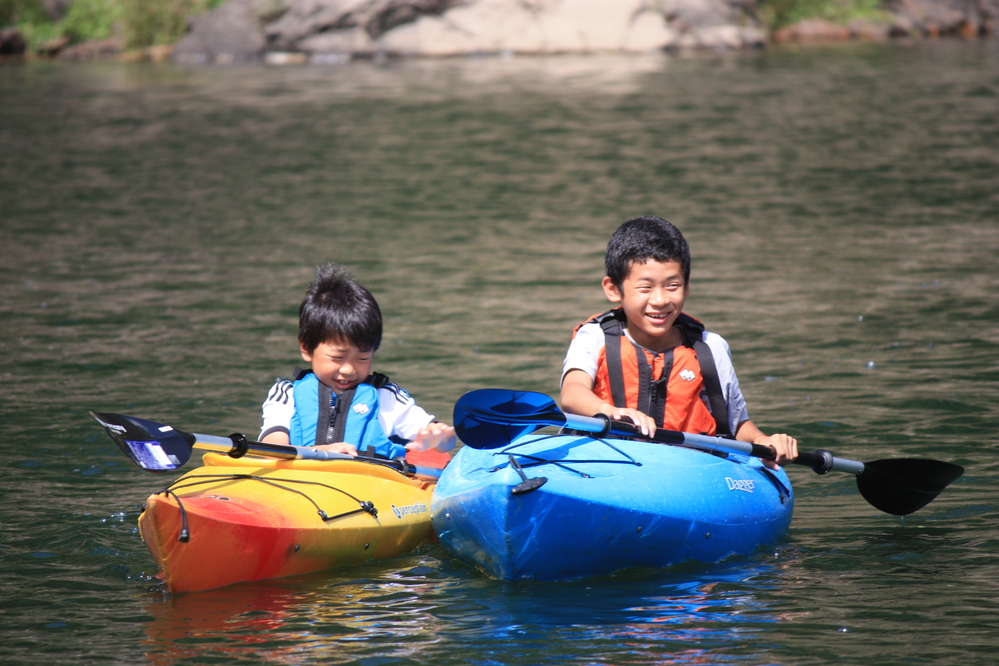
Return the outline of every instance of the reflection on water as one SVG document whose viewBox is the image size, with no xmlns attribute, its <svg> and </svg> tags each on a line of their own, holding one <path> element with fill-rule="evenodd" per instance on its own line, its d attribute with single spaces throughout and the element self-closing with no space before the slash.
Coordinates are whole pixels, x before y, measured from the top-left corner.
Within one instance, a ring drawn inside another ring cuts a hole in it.
<svg viewBox="0 0 999 666">
<path fill-rule="evenodd" d="M 737 645 L 733 630 L 743 641 L 756 633 L 754 626 L 779 621 L 766 610 L 770 602 L 760 598 L 772 588 L 773 566 L 727 566 L 668 573 L 635 571 L 575 584 L 510 584 L 480 579 L 455 582 L 447 567 L 430 558 L 407 568 L 361 568 L 362 577 L 317 576 L 233 586 L 223 590 L 165 598 L 149 597 L 143 606 L 153 619 L 146 627 L 145 653 L 152 663 L 253 658 L 282 663 L 342 663 L 382 655 L 386 645 L 393 645 L 393 657 L 461 663 L 450 654 L 457 646 L 475 645 L 484 654 L 494 653 L 506 663 L 537 663 L 545 660 L 546 646 L 554 641 L 581 642 L 589 647 L 577 655 L 567 652 L 560 660 L 573 661 L 585 657 L 592 663 L 650 663 L 642 654 L 655 644 L 670 663 L 715 663 L 711 648 Z M 516 656 L 508 661 L 503 645 L 516 644 Z M 599 655 L 584 655 L 595 645 L 603 646 Z"/>
<path fill-rule="evenodd" d="M 454 60 L 291 68 L 31 64 L 0 67 L 0 412 L 3 416 L 0 631 L 11 663 L 86 661 L 496 664 L 811 663 L 929 660 L 959 665 L 992 663 L 996 609 L 997 425 L 999 421 L 999 225 L 999 58 L 992 42 L 869 45 L 690 58 L 654 57 Z M 297 364 L 296 308 L 318 262 L 343 260 L 380 300 L 387 331 L 375 363 L 440 418 L 450 419 L 453 402 L 467 390 L 491 386 L 553 393 L 572 326 L 606 307 L 599 285 L 605 241 L 620 220 L 648 212 L 673 219 L 691 241 L 694 265 L 688 311 L 729 340 L 754 422 L 851 459 L 928 456 L 963 464 L 967 474 L 926 508 L 902 521 L 878 514 L 858 496 L 854 479 L 793 470 L 797 508 L 788 541 L 776 552 L 717 568 L 642 572 L 565 585 L 499 584 L 450 560 L 437 546 L 389 563 L 167 599 L 150 592 L 154 570 L 134 524 L 144 498 L 170 481 L 133 469 L 87 415 L 89 409 L 135 414 L 191 431 L 256 433 L 264 392 Z"/>
</svg>

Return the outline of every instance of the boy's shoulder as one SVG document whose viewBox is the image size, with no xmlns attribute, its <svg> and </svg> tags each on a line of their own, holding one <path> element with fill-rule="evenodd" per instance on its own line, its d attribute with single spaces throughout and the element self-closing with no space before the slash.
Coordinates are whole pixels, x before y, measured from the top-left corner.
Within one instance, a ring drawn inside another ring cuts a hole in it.
<svg viewBox="0 0 999 666">
<path fill-rule="evenodd" d="M 626 324 L 627 320 L 623 308 L 617 307 L 597 314 L 592 315 L 575 326 L 574 333 L 578 333 L 583 328 L 589 326 L 606 329 L 611 328 L 620 327 Z"/>
<path fill-rule="evenodd" d="M 406 403 L 414 401 L 407 392 L 397 384 L 391 381 L 387 375 L 378 372 L 374 372 L 363 382 L 371 385 L 378 390 L 379 395 L 386 393 L 390 394 L 397 402 Z"/>
</svg>

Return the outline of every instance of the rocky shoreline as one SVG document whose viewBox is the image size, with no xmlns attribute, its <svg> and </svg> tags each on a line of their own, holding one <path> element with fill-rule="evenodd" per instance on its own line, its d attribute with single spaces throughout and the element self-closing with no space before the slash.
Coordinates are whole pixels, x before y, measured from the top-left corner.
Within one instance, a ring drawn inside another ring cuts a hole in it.
<svg viewBox="0 0 999 666">
<path fill-rule="evenodd" d="M 733 50 L 763 47 L 771 43 L 804 43 L 954 36 L 968 39 L 999 36 L 999 0 L 892 0 L 877 18 L 838 23 L 816 18 L 805 19 L 771 32 L 760 19 L 757 0 L 231 0 L 190 20 L 188 33 L 174 45 L 124 54 L 114 38 L 58 49 L 58 57 L 76 60 L 107 58 L 163 60 L 168 58 L 187 64 L 262 61 L 275 64 L 344 62 L 357 58 L 413 57 L 703 50 Z M 0 31 L 0 53 L 14 52 L 19 35 Z"/>
</svg>

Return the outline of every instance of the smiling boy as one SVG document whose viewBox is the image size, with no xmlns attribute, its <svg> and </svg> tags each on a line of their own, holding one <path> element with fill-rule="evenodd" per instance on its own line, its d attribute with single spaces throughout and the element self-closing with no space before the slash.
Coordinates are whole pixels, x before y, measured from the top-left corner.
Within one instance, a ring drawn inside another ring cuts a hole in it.
<svg viewBox="0 0 999 666">
<path fill-rule="evenodd" d="M 444 452 L 454 446 L 454 428 L 438 421 L 417 405 L 407 393 L 382 374 L 372 372 L 373 358 L 382 338 L 382 317 L 376 301 L 369 291 L 352 279 L 344 267 L 330 263 L 319 267 L 299 310 L 299 345 L 302 358 L 311 365 L 311 371 L 297 371 L 293 381 L 280 379 L 273 385 L 263 406 L 263 425 L 259 439 L 263 442 L 304 446 L 356 456 L 359 450 L 370 451 L 387 458 L 403 457 L 407 450 L 437 449 Z"/>
<path fill-rule="evenodd" d="M 623 223 L 610 238 L 605 259 L 607 274 L 601 283 L 607 299 L 621 306 L 590 318 L 577 327 L 564 362 L 561 387 L 561 400 L 564 411 L 587 416 L 604 414 L 615 420 L 630 419 L 648 436 L 660 428 L 693 433 L 734 437 L 738 440 L 771 447 L 776 454 L 774 461 L 765 461 L 769 467 L 786 464 L 797 456 L 797 441 L 787 434 L 764 435 L 749 418 L 726 341 L 683 312 L 684 302 L 689 293 L 690 253 L 684 237 L 674 225 L 658 217 L 642 217 Z"/>
</svg>

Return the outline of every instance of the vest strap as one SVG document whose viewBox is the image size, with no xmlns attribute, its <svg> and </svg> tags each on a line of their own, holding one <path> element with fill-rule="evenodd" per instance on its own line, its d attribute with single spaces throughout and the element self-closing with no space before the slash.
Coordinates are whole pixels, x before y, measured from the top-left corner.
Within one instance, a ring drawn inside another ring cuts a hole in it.
<svg viewBox="0 0 999 666">
<path fill-rule="evenodd" d="M 623 330 L 620 320 L 613 314 L 616 310 L 608 314 L 612 315 L 601 319 L 600 324 L 605 336 L 605 354 L 609 372 L 608 373 L 612 400 L 615 407 L 623 408 L 627 406 L 626 399 L 622 361 L 621 357 L 620 340 L 623 336 Z"/>
<path fill-rule="evenodd" d="M 716 435 L 722 437 L 730 437 L 734 436 L 729 427 L 727 408 L 722 392 L 721 386 L 712 352 L 707 344 L 702 339 L 694 340 L 693 348 L 699 364 L 712 415 L 716 423 Z"/>
</svg>

